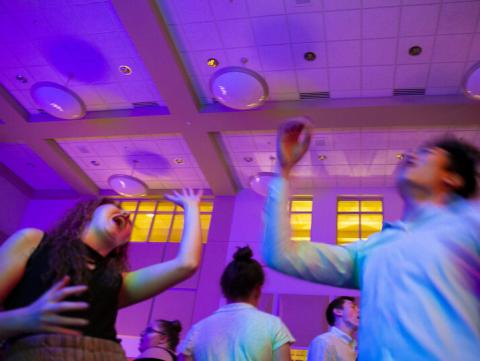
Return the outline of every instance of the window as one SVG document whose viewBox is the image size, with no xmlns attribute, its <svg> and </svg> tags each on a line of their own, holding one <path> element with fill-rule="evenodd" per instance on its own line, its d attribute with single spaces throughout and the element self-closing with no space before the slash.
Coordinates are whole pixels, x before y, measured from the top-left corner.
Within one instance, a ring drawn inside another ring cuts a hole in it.
<svg viewBox="0 0 480 361">
<path fill-rule="evenodd" d="M 311 237 L 310 233 L 312 220 L 312 199 L 305 197 L 296 197 L 290 201 L 289 207 L 290 215 L 290 221 L 292 233 L 292 241 L 310 241 Z"/>
<path fill-rule="evenodd" d="M 169 201 L 164 199 L 138 200 L 124 200 L 119 200 L 123 209 L 132 213 L 133 229 L 131 238 L 131 242 L 171 242 L 176 243 L 180 242 L 182 234 L 184 221 L 184 212 L 182 208 Z M 200 215 L 202 238 L 202 242 L 206 244 L 213 208 L 213 199 L 207 199 L 200 202 Z"/>
<path fill-rule="evenodd" d="M 356 241 L 360 239 L 365 240 L 370 235 L 381 230 L 383 221 L 383 201 L 380 197 L 370 196 L 362 197 L 339 197 L 337 200 L 337 244 L 347 244 Z"/>
</svg>

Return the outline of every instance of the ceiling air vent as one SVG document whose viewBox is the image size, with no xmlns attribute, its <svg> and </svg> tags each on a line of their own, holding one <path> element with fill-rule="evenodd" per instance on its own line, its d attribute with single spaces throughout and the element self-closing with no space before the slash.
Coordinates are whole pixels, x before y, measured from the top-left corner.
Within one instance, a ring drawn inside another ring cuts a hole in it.
<svg viewBox="0 0 480 361">
<path fill-rule="evenodd" d="M 134 108 L 140 108 L 155 107 L 159 107 L 160 105 L 159 103 L 152 101 L 147 101 L 145 102 L 136 102 L 132 103 L 132 104 Z"/>
<path fill-rule="evenodd" d="M 306 93 L 300 93 L 300 99 L 323 99 L 330 98 L 330 96 L 329 92 L 308 92 Z"/>
<path fill-rule="evenodd" d="M 308 4 L 312 1 L 310 0 L 297 0 L 295 1 L 296 5 L 303 5 Z"/>
<path fill-rule="evenodd" d="M 425 95 L 425 89 L 423 88 L 406 88 L 404 89 L 394 89 L 393 91 L 393 95 L 395 96 L 414 95 Z"/>
</svg>

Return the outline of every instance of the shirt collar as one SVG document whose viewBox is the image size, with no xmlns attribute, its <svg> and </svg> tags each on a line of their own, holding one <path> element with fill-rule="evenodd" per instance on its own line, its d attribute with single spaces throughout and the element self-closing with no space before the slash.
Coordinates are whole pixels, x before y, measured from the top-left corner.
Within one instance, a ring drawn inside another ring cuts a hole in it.
<svg viewBox="0 0 480 361">
<path fill-rule="evenodd" d="M 238 303 L 234 303 L 226 304 L 219 308 L 216 312 L 225 312 L 238 310 L 247 309 L 254 309 L 256 308 L 252 305 L 247 303 L 239 302 Z"/>
<path fill-rule="evenodd" d="M 348 344 L 352 344 L 353 345 L 355 344 L 355 340 L 349 335 L 344 332 L 338 328 L 334 326 L 333 325 L 330 329 L 330 333 L 331 332 L 341 339 L 343 341 Z"/>
</svg>

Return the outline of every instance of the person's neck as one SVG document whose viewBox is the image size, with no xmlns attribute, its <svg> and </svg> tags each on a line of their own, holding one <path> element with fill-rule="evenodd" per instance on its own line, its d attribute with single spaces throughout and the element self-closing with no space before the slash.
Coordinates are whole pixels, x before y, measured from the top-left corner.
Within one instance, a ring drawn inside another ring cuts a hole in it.
<svg viewBox="0 0 480 361">
<path fill-rule="evenodd" d="M 414 219 L 419 209 L 425 205 L 430 204 L 439 206 L 443 206 L 448 204 L 452 199 L 452 194 L 448 192 L 443 191 L 439 191 L 416 189 L 409 189 L 400 193 L 404 201 L 404 207 L 402 219 L 406 221 L 409 220 Z"/>
<path fill-rule="evenodd" d="M 102 242 L 100 238 L 100 235 L 94 231 L 90 229 L 86 229 L 88 230 L 83 233 L 81 240 L 82 239 L 83 244 L 84 243 L 104 257 L 108 255 L 112 250 L 113 248 L 109 247 L 104 243 L 106 242 Z"/>
<path fill-rule="evenodd" d="M 333 326 L 335 327 L 351 337 L 352 337 L 354 331 L 355 331 L 353 327 L 343 322 L 338 322 Z"/>
<path fill-rule="evenodd" d="M 236 300 L 231 299 L 227 299 L 227 304 L 238 303 L 246 303 L 256 307 L 258 306 L 258 298 L 252 297 L 252 296 L 246 299 L 234 299 Z"/>
</svg>

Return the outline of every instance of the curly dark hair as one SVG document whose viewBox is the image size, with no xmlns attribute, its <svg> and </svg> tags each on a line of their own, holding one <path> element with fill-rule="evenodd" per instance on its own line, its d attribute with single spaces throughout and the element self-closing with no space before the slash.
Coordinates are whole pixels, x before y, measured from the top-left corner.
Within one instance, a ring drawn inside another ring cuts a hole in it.
<svg viewBox="0 0 480 361">
<path fill-rule="evenodd" d="M 471 198 L 475 196 L 478 190 L 478 165 L 480 162 L 480 153 L 479 149 L 463 140 L 450 135 L 447 135 L 441 138 L 435 139 L 428 144 L 431 147 L 437 147 L 447 152 L 449 160 L 448 170 L 459 175 L 463 180 L 463 185 L 460 187 L 452 190 L 458 195 L 464 198 Z"/>
<path fill-rule="evenodd" d="M 111 204 L 119 206 L 114 200 L 106 198 L 97 198 L 78 202 L 77 204 L 66 213 L 61 221 L 49 231 L 45 234 L 44 245 L 51 246 L 51 257 L 49 257 L 50 272 L 45 276 L 49 277 L 52 276 L 56 279 L 60 279 L 67 274 L 72 278 L 72 284 L 82 284 L 88 282 L 88 276 L 89 274 L 86 262 L 87 250 L 81 239 L 82 232 L 92 219 L 94 211 L 100 206 L 106 204 Z M 113 275 L 128 269 L 128 262 L 127 258 L 128 242 L 114 250 L 107 264 L 107 273 Z"/>
</svg>

